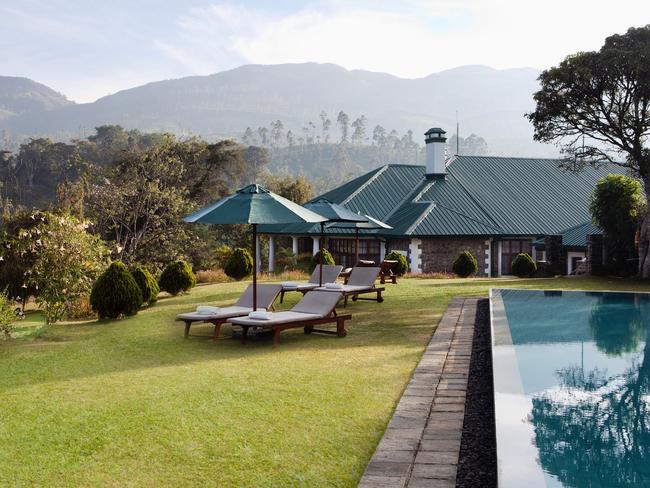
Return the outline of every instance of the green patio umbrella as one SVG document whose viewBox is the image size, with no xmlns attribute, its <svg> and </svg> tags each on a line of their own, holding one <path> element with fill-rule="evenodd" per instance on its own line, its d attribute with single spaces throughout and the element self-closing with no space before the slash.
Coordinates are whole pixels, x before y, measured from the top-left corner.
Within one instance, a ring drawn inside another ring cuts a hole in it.
<svg viewBox="0 0 650 488">
<path fill-rule="evenodd" d="M 326 218 L 328 222 L 332 223 L 337 222 L 363 223 L 368 222 L 368 219 L 338 204 L 332 202 L 324 198 L 319 198 L 304 205 L 304 207 Z M 324 231 L 325 222 L 320 222 L 320 255 L 319 286 L 323 286 L 322 280 L 323 264 L 323 253 Z"/>
<path fill-rule="evenodd" d="M 392 229 L 391 226 L 372 217 L 367 215 L 358 215 L 364 218 L 364 222 L 343 222 L 327 225 L 328 228 L 350 229 L 354 229 L 355 233 L 355 255 L 356 263 L 359 263 L 359 230 L 366 230 Z"/>
<path fill-rule="evenodd" d="M 238 190 L 233 194 L 218 201 L 184 218 L 185 222 L 197 222 L 207 224 L 251 224 L 253 232 L 253 242 L 252 246 L 254 263 L 253 278 L 253 310 L 256 310 L 257 300 L 257 259 L 256 254 L 257 224 L 320 223 L 328 220 L 326 218 L 291 201 L 276 194 L 257 184 L 252 184 Z"/>
</svg>

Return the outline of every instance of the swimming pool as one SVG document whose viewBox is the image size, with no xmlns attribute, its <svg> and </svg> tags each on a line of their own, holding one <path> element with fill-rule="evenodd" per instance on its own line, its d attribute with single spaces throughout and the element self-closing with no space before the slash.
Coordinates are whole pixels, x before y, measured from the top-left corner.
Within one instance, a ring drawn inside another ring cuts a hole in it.
<svg viewBox="0 0 650 488">
<path fill-rule="evenodd" d="M 499 487 L 605 487 L 650 486 L 650 320 L 650 295 L 642 293 L 572 292 L 494 289 L 490 293 Z"/>
</svg>

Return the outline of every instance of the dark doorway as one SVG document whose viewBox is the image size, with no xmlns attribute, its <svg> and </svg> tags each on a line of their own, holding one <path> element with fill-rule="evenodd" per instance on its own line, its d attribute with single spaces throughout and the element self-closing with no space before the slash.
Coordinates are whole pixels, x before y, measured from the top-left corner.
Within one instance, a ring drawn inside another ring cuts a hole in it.
<svg viewBox="0 0 650 488">
<path fill-rule="evenodd" d="M 530 255 L 532 251 L 532 244 L 531 240 L 516 240 L 505 240 L 501 241 L 501 275 L 512 275 L 512 262 L 517 255 L 521 253 L 526 253 Z"/>
</svg>

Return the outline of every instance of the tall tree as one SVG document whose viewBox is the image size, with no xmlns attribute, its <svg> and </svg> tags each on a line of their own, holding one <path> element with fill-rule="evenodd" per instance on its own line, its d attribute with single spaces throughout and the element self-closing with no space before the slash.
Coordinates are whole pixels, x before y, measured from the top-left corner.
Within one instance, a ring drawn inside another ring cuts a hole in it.
<svg viewBox="0 0 650 488">
<path fill-rule="evenodd" d="M 376 125 L 374 129 L 373 130 L 373 143 L 380 147 L 383 146 L 386 140 L 386 129 L 380 125 Z"/>
<path fill-rule="evenodd" d="M 345 112 L 341 110 L 337 117 L 337 124 L 339 125 L 341 132 L 341 140 L 340 142 L 344 143 L 348 141 L 349 125 L 349 116 Z"/>
<path fill-rule="evenodd" d="M 255 134 L 251 128 L 247 127 L 242 137 L 242 141 L 245 146 L 248 146 L 255 145 L 257 141 Z"/>
<path fill-rule="evenodd" d="M 322 137 L 322 142 L 326 144 L 329 142 L 329 137 L 330 137 L 329 133 L 332 123 L 328 116 L 327 112 L 323 110 L 320 114 L 321 125 Z"/>
<path fill-rule="evenodd" d="M 353 129 L 353 133 L 351 137 L 353 142 L 357 144 L 362 144 L 365 138 L 366 134 L 366 126 L 367 120 L 365 116 L 366 115 L 362 115 L 354 120 L 351 125 Z"/>
<path fill-rule="evenodd" d="M 641 185 L 637 180 L 616 174 L 611 174 L 599 180 L 591 199 L 590 208 L 595 224 L 604 230 L 605 253 L 608 269 L 612 274 L 626 276 L 635 273 L 630 267 L 631 259 L 635 257 L 635 236 L 638 226 L 640 217 L 644 212 L 644 202 Z"/>
<path fill-rule="evenodd" d="M 598 165 L 606 163 L 625 167 L 643 182 L 647 200 L 650 200 L 650 149 L 647 144 L 650 133 L 650 25 L 638 28 L 630 28 L 625 34 L 609 36 L 599 51 L 579 53 L 568 57 L 557 66 L 544 71 L 540 76 L 541 88 L 534 96 L 537 105 L 536 110 L 527 116 L 534 126 L 536 140 L 546 142 L 556 141 L 566 155 L 565 164 L 573 169 L 579 169 L 586 164 Z M 639 257 L 639 272 L 642 277 L 650 278 L 650 214 L 646 214 L 641 227 Z"/>
<path fill-rule="evenodd" d="M 268 129 L 265 127 L 259 127 L 257 132 L 259 136 L 260 140 L 262 146 L 268 146 Z"/>
<path fill-rule="evenodd" d="M 272 143 L 275 147 L 279 147 L 282 145 L 284 134 L 284 126 L 281 120 L 277 120 L 271 123 L 271 139 Z"/>
</svg>

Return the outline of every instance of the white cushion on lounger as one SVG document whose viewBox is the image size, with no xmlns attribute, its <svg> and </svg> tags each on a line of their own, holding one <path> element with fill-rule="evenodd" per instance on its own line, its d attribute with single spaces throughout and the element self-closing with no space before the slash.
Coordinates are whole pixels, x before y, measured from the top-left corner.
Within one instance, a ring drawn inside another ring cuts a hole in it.
<svg viewBox="0 0 650 488">
<path fill-rule="evenodd" d="M 296 288 L 300 285 L 299 284 L 298 282 L 290 281 L 286 281 L 281 283 L 283 288 Z"/>
<path fill-rule="evenodd" d="M 329 283 L 325 283 L 324 287 L 328 289 L 340 290 L 343 289 L 343 285 L 340 283 L 333 282 Z"/>
<path fill-rule="evenodd" d="M 196 313 L 200 314 L 211 315 L 219 313 L 220 307 L 211 306 L 199 305 L 196 309 Z"/>
<path fill-rule="evenodd" d="M 267 320 L 271 319 L 272 314 L 264 309 L 259 309 L 255 311 L 251 311 L 248 315 L 248 318 L 255 320 Z"/>
<path fill-rule="evenodd" d="M 318 287 L 320 285 L 316 284 L 310 284 L 312 283 L 308 284 L 302 284 L 297 287 L 297 290 L 301 291 L 308 290 L 312 290 Z"/>
<path fill-rule="evenodd" d="M 318 319 L 324 317 L 321 315 L 308 313 L 288 311 L 283 311 L 281 312 L 275 312 L 270 314 L 271 318 L 267 320 L 258 320 L 245 317 L 238 317 L 230 319 L 227 321 L 235 325 L 262 326 L 261 327 L 287 323 L 305 321 Z"/>
<path fill-rule="evenodd" d="M 177 315 L 177 320 L 191 320 L 195 321 L 219 319 L 225 319 L 242 315 L 246 315 L 252 311 L 252 307 L 231 306 L 219 308 L 219 312 L 214 314 L 208 315 L 196 312 L 182 313 Z"/>
<path fill-rule="evenodd" d="M 348 293 L 358 291 L 362 291 L 371 290 L 374 288 L 371 286 L 360 286 L 346 285 L 342 285 L 341 288 L 334 289 L 325 287 L 317 288 L 316 291 L 339 292 Z"/>
</svg>

